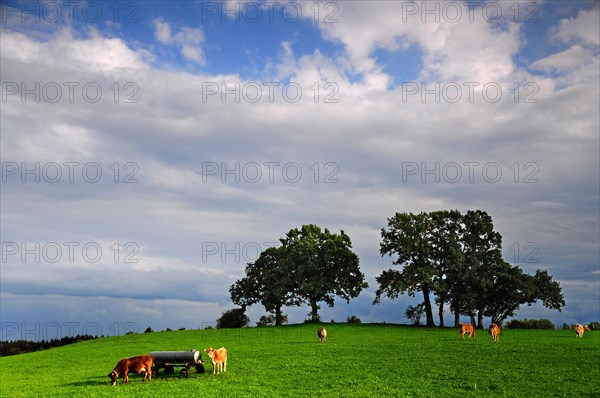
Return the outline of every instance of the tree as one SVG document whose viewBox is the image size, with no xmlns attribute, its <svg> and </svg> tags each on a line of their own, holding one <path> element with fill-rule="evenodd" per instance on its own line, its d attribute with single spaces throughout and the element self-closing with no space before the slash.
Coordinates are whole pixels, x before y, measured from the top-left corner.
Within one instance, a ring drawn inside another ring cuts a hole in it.
<svg viewBox="0 0 600 398">
<path fill-rule="evenodd" d="M 282 325 L 284 320 L 282 312 L 282 307 L 288 305 L 298 305 L 302 302 L 295 294 L 295 280 L 291 278 L 292 272 L 287 268 L 288 264 L 284 261 L 283 248 L 279 247 L 270 247 L 263 251 L 254 263 L 248 263 L 246 269 L 246 276 L 234 283 L 229 289 L 232 300 L 234 304 L 239 305 L 243 308 L 260 302 L 268 312 L 275 312 L 275 325 Z"/>
<path fill-rule="evenodd" d="M 319 302 L 324 302 L 332 308 L 334 305 L 334 295 L 339 296 L 347 301 L 358 296 L 362 290 L 369 286 L 364 280 L 364 274 L 360 272 L 359 257 L 351 250 L 352 246 L 350 238 L 343 230 L 338 234 L 331 233 L 328 229 L 321 230 L 317 225 L 303 225 L 301 229 L 292 229 L 287 233 L 285 238 L 281 239 L 283 254 L 282 261 L 290 279 L 295 281 L 294 296 L 309 304 L 311 308 L 311 320 L 316 323 L 320 319 L 318 314 Z"/>
<path fill-rule="evenodd" d="M 359 317 L 355 316 L 357 315 L 353 315 L 348 317 L 347 316 L 346 323 L 356 323 L 360 324 L 362 322 Z"/>
<path fill-rule="evenodd" d="M 268 315 L 262 315 L 256 323 L 257 326 L 269 326 L 276 325 L 276 319 L 274 315 L 270 314 Z M 281 319 L 282 324 L 288 323 L 288 319 L 287 315 L 282 315 L 282 321 Z"/>
<path fill-rule="evenodd" d="M 444 303 L 448 302 L 455 317 L 455 325 L 460 324 L 460 314 L 469 315 L 473 324 L 477 316 L 477 326 L 483 329 L 483 316 L 491 316 L 493 322 L 499 324 L 518 309 L 521 304 L 530 304 L 540 299 L 547 308 L 560 309 L 565 305 L 559 284 L 545 271 L 538 270 L 535 276 L 526 275 L 520 268 L 512 266 L 503 260 L 501 255 L 502 237 L 494 228 L 491 216 L 483 210 L 471 210 L 463 215 L 457 210 L 416 214 L 410 213 L 398 213 L 388 220 L 388 228 L 381 230 L 382 241 L 380 245 L 381 255 L 397 256 L 393 263 L 402 270 L 389 269 L 384 271 L 376 279 L 379 285 L 374 302 L 379 304 L 382 294 L 393 300 L 401 294 L 407 293 L 412 296 L 420 290 L 423 295 L 423 309 L 425 313 L 427 326 L 434 326 L 430 297 L 430 293 L 434 294 L 439 310 L 440 326 L 444 326 L 443 317 Z"/>
<path fill-rule="evenodd" d="M 217 328 L 239 328 L 247 326 L 251 320 L 245 315 L 245 308 L 235 308 L 233 309 L 227 310 L 222 313 L 221 317 L 217 319 Z"/>
<path fill-rule="evenodd" d="M 431 246 L 431 258 L 437 271 L 434 277 L 434 288 L 436 296 L 436 303 L 438 304 L 439 326 L 444 328 L 444 304 L 449 301 L 451 302 L 451 309 L 457 305 L 452 298 L 457 291 L 462 289 L 462 276 L 464 272 L 464 255 L 462 251 L 461 237 L 464 229 L 462 221 L 462 216 L 460 212 L 456 210 L 449 211 L 437 211 L 429 214 L 430 222 L 428 239 Z"/>
<path fill-rule="evenodd" d="M 462 218 L 464 225 L 464 230 L 461 239 L 464 261 L 464 265 L 461 270 L 463 274 L 459 289 L 455 290 L 452 295 L 456 301 L 455 310 L 455 325 L 457 327 L 460 313 L 471 316 L 471 323 L 475 324 L 475 316 L 477 316 L 477 328 L 484 329 L 483 318 L 488 299 L 489 292 L 493 289 L 495 277 L 502 271 L 503 263 L 501 251 L 502 245 L 502 236 L 494 230 L 492 218 L 487 212 L 480 210 L 469 210 Z"/>
<path fill-rule="evenodd" d="M 420 325 L 422 315 L 424 311 L 424 306 L 422 303 L 415 306 L 409 305 L 411 306 L 408 306 L 405 313 L 407 318 L 410 320 L 413 325 L 418 326 Z"/>
<path fill-rule="evenodd" d="M 416 291 L 422 291 L 427 326 L 434 326 L 430 297 L 430 293 L 434 287 L 434 277 L 437 271 L 431 257 L 431 247 L 428 241 L 429 219 L 428 213 L 417 214 L 409 213 L 396 213 L 394 217 L 388 219 L 388 228 L 381 230 L 382 241 L 380 245 L 380 251 L 381 255 L 398 256 L 392 263 L 402 267 L 402 271 L 390 269 L 384 272 L 375 280 L 380 284 L 373 304 L 379 304 L 382 294 L 386 294 L 388 298 L 394 299 L 406 292 L 413 297 Z"/>
<path fill-rule="evenodd" d="M 530 305 L 536 301 L 541 300 L 544 306 L 551 309 L 555 309 L 560 311 L 565 304 L 564 298 L 559 283 L 553 280 L 551 276 L 544 270 L 537 270 L 534 276 L 526 274 L 518 267 L 509 264 L 504 262 L 501 271 L 495 276 L 493 288 L 489 290 L 486 301 L 485 315 L 491 317 L 491 321 L 501 326 L 507 317 L 513 316 L 522 303 Z"/>
</svg>

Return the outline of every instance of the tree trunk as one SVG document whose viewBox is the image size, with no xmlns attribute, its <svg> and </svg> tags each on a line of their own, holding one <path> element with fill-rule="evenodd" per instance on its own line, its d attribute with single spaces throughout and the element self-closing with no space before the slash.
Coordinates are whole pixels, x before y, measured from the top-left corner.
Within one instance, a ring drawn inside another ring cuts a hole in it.
<svg viewBox="0 0 600 398">
<path fill-rule="evenodd" d="M 458 300 L 455 300 L 453 305 L 454 307 L 454 327 L 459 327 L 460 323 L 460 313 L 459 308 L 460 306 Z"/>
<path fill-rule="evenodd" d="M 282 315 L 281 304 L 280 304 L 276 306 L 275 311 L 275 324 L 278 326 L 282 325 Z"/>
<path fill-rule="evenodd" d="M 484 329 L 483 318 L 483 313 L 484 311 L 480 309 L 478 312 L 477 318 L 477 328 L 482 329 Z"/>
<path fill-rule="evenodd" d="M 444 312 L 444 301 L 441 301 L 439 307 L 439 320 L 440 318 L 439 327 L 443 328 L 444 327 L 445 327 L 443 312 Z"/>
<path fill-rule="evenodd" d="M 470 316 L 470 323 L 473 325 L 477 324 L 475 322 L 475 317 L 473 313 L 471 311 Z"/>
<path fill-rule="evenodd" d="M 427 287 L 423 287 L 423 292 L 425 309 L 426 313 L 426 326 L 430 327 L 434 327 L 433 313 L 432 311 L 431 304 L 429 296 L 429 290 Z"/>
<path fill-rule="evenodd" d="M 316 323 L 320 321 L 320 319 L 318 313 L 319 306 L 317 305 L 317 301 L 312 299 L 311 299 L 310 303 L 311 307 L 311 321 Z"/>
</svg>

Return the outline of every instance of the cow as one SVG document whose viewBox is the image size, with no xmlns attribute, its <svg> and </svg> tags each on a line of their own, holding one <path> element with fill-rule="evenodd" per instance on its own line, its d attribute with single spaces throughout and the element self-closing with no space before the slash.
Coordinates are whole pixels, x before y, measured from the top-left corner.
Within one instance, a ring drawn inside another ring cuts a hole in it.
<svg viewBox="0 0 600 398">
<path fill-rule="evenodd" d="M 575 329 L 576 337 L 581 338 L 583 337 L 584 331 L 590 331 L 589 325 L 584 327 L 584 326 L 580 324 L 576 324 Z"/>
<path fill-rule="evenodd" d="M 475 329 L 473 325 L 471 324 L 460 324 L 459 327 L 459 334 L 461 338 L 464 338 L 464 334 L 468 334 L 468 337 L 475 337 L 476 335 Z"/>
<path fill-rule="evenodd" d="M 128 375 L 130 371 L 137 374 L 144 373 L 144 377 L 142 381 L 146 380 L 147 377 L 150 382 L 152 375 L 153 358 L 149 355 L 141 355 L 143 356 L 138 356 L 126 358 L 119 360 L 116 366 L 112 372 L 107 375 L 111 380 L 113 386 L 115 386 L 117 380 L 121 375 L 123 378 L 123 385 L 129 382 Z"/>
<path fill-rule="evenodd" d="M 318 338 L 319 338 L 321 343 L 322 343 L 326 340 L 327 336 L 327 332 L 326 328 L 322 327 L 318 329 L 317 334 Z"/>
<path fill-rule="evenodd" d="M 207 354 L 207 356 L 211 358 L 213 366 L 213 374 L 217 373 L 217 369 L 219 369 L 219 373 L 226 371 L 227 363 L 227 350 L 224 346 L 217 350 L 211 347 L 204 350 Z"/>
<path fill-rule="evenodd" d="M 488 331 L 492 338 L 494 342 L 497 342 L 499 338 L 500 331 L 501 331 L 499 326 L 497 324 L 493 323 L 489 326 Z"/>
</svg>

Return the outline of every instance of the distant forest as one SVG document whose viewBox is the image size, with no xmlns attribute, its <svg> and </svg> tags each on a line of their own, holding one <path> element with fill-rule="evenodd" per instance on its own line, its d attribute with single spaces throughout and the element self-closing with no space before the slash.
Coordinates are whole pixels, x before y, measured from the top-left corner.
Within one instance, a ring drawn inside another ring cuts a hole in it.
<svg viewBox="0 0 600 398">
<path fill-rule="evenodd" d="M 72 337 L 65 337 L 58 339 L 44 340 L 37 342 L 24 340 L 6 341 L 0 341 L 0 356 L 7 356 L 33 352 L 66 345 L 82 341 L 96 339 L 98 336 L 84 335 L 79 335 Z"/>
</svg>

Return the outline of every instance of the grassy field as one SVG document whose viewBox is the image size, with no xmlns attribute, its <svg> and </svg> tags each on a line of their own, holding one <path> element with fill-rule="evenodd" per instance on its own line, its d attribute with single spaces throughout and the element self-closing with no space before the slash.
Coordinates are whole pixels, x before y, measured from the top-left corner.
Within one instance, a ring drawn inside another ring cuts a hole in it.
<svg viewBox="0 0 600 398">
<path fill-rule="evenodd" d="M 187 397 L 199 395 L 231 397 L 278 397 L 282 396 L 335 397 L 465 397 L 500 396 L 511 397 L 600 397 L 600 332 L 586 332 L 584 339 L 577 339 L 571 331 L 503 330 L 498 343 L 493 343 L 489 335 L 481 331 L 474 340 L 461 340 L 454 329 L 413 328 L 391 325 L 326 324 L 329 334 L 326 344 L 318 343 L 315 325 L 294 325 L 282 327 L 161 332 L 104 338 L 34 353 L 0 358 L 0 397 L 39 397 L 54 396 L 87 397 Z M 129 385 L 110 386 L 108 375 L 120 358 L 147 353 L 154 350 L 178 350 L 203 349 L 209 346 L 226 346 L 229 352 L 227 373 L 213 376 L 211 364 L 207 364 L 205 374 L 192 373 L 187 379 L 177 374 L 156 376 L 151 382 L 142 382 L 142 376 L 131 376 Z"/>
</svg>

